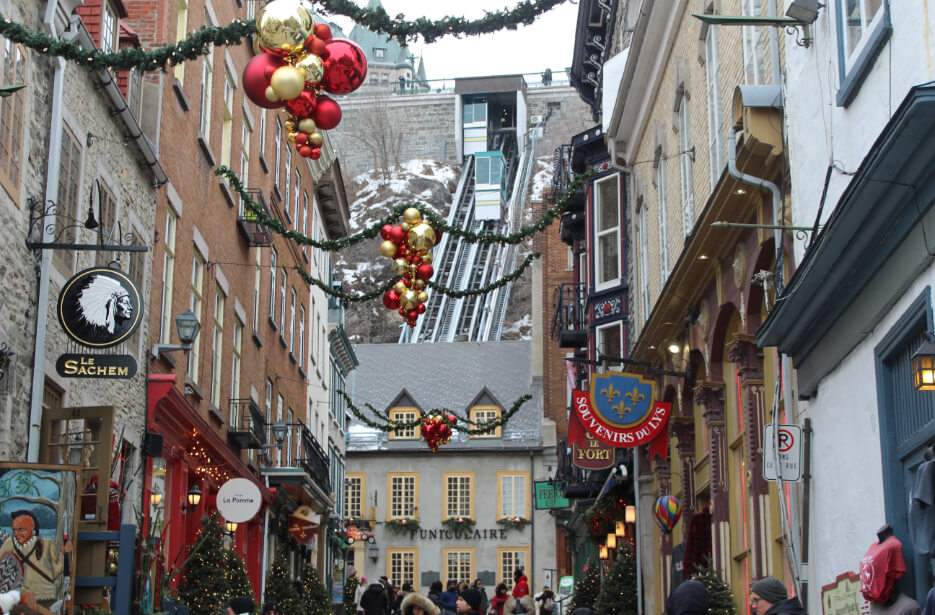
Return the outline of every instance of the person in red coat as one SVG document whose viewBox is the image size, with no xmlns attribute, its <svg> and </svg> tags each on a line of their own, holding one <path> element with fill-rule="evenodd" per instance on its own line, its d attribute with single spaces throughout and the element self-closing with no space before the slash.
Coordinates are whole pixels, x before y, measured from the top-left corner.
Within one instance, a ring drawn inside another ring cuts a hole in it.
<svg viewBox="0 0 935 615">
<path fill-rule="evenodd" d="M 517 568 L 514 572 L 514 586 L 512 592 L 512 597 L 519 599 L 530 594 L 528 580 L 522 568 Z"/>
<path fill-rule="evenodd" d="M 494 611 L 498 615 L 504 615 L 503 612 L 504 605 L 508 599 L 507 592 L 507 586 L 503 583 L 499 583 L 495 589 L 495 594 L 490 603 L 491 611 Z"/>
</svg>

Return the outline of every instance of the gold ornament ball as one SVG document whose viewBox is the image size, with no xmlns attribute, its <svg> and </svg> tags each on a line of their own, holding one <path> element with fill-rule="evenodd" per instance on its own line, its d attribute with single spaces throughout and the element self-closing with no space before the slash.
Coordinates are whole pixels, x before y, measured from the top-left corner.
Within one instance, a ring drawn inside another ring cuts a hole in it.
<svg viewBox="0 0 935 615">
<path fill-rule="evenodd" d="M 264 52 L 260 46 L 259 44 L 259 40 L 258 36 L 253 38 L 252 47 L 254 55 L 258 55 Z"/>
<path fill-rule="evenodd" d="M 416 289 L 420 290 L 424 289 L 426 285 L 425 281 L 424 281 L 420 279 L 413 280 L 413 284 Z"/>
<path fill-rule="evenodd" d="M 293 66 L 283 66 L 275 70 L 271 78 L 271 86 L 279 98 L 283 100 L 290 100 L 300 96 L 305 86 L 304 78 L 301 72 Z"/>
<path fill-rule="evenodd" d="M 381 243 L 380 248 L 380 253 L 386 257 L 391 258 L 396 255 L 397 248 L 396 244 L 391 241 L 387 240 Z"/>
<path fill-rule="evenodd" d="M 418 294 L 418 299 L 420 303 L 424 303 L 428 300 L 428 296 L 426 292 L 421 290 Z"/>
<path fill-rule="evenodd" d="M 294 131 L 296 126 L 296 122 L 291 119 L 286 119 L 283 125 L 287 131 Z"/>
<path fill-rule="evenodd" d="M 304 76 L 305 82 L 315 84 L 321 81 L 324 71 L 323 62 L 319 56 L 313 54 L 309 54 L 299 59 L 295 64 L 295 68 L 301 72 Z"/>
<path fill-rule="evenodd" d="M 323 142 L 323 136 L 319 131 L 314 131 L 309 133 L 308 142 L 313 146 L 321 146 Z"/>
<path fill-rule="evenodd" d="M 418 297 L 419 293 L 413 290 L 409 289 L 402 294 L 402 306 L 407 310 L 415 309 L 418 305 L 419 301 Z"/>
<path fill-rule="evenodd" d="M 308 133 L 312 133 L 316 128 L 316 123 L 312 118 L 308 117 L 301 119 L 298 123 L 298 127 L 301 132 Z"/>
<path fill-rule="evenodd" d="M 400 227 L 403 231 L 408 233 L 411 227 L 410 226 L 407 222 L 400 223 Z"/>
<path fill-rule="evenodd" d="M 294 131 L 290 131 L 287 136 L 288 141 L 292 143 L 295 143 L 298 133 Z"/>
<path fill-rule="evenodd" d="M 265 97 L 271 102 L 278 102 L 280 99 L 272 87 L 273 86 L 268 86 L 265 91 Z"/>
<path fill-rule="evenodd" d="M 406 292 L 407 288 L 406 284 L 401 280 L 400 279 L 393 287 L 399 295 L 401 295 Z"/>
<path fill-rule="evenodd" d="M 314 15 L 309 6 L 300 0 L 273 0 L 262 8 L 256 19 L 257 38 L 260 48 L 279 57 L 286 57 L 303 48 L 306 40 L 312 33 L 315 25 Z"/>
<path fill-rule="evenodd" d="M 425 223 L 418 223 L 410 229 L 408 236 L 409 245 L 418 250 L 426 250 L 432 248 L 435 243 L 435 233 L 433 228 L 429 225 Z"/>
<path fill-rule="evenodd" d="M 433 260 L 433 257 L 431 253 L 426 252 L 426 253 L 422 255 L 422 259 L 424 263 L 431 264 Z"/>
<path fill-rule="evenodd" d="M 396 258 L 393 263 L 393 270 L 396 275 L 402 275 L 406 273 L 409 266 L 409 262 L 404 258 Z"/>
<path fill-rule="evenodd" d="M 405 210 L 403 214 L 404 221 L 412 225 L 414 225 L 420 222 L 422 219 L 420 211 L 417 208 L 411 207 Z"/>
</svg>

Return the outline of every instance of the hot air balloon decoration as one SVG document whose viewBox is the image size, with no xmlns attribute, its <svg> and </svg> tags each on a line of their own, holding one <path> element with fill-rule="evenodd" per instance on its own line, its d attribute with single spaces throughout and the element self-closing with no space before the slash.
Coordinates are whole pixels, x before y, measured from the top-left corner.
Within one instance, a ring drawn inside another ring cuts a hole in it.
<svg viewBox="0 0 935 615">
<path fill-rule="evenodd" d="M 658 498 L 655 503 L 653 509 L 656 520 L 665 534 L 669 534 L 682 515 L 682 507 L 680 501 L 672 495 L 665 495 Z"/>
</svg>

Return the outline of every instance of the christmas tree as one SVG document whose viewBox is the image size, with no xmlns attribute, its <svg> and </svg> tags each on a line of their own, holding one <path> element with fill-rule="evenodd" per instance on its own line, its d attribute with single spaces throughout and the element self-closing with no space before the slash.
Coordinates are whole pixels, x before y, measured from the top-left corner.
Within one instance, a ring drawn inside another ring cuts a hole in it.
<svg viewBox="0 0 935 615">
<path fill-rule="evenodd" d="M 603 581 L 600 591 L 593 608 L 597 615 L 637 615 L 637 586 L 636 563 L 633 549 L 628 541 L 622 540 L 617 550 L 617 557 Z"/>
<path fill-rule="evenodd" d="M 600 590 L 600 581 L 599 564 L 590 563 L 586 568 L 585 572 L 585 576 L 576 583 L 574 593 L 568 610 L 571 612 L 580 607 L 593 608 L 596 599 Z"/>
<path fill-rule="evenodd" d="M 305 599 L 305 615 L 331 615 L 332 611 L 330 597 L 326 588 L 315 568 L 307 566 L 303 572 L 302 582 Z M 351 611 L 344 611 L 347 613 L 355 613 L 353 606 Z M 345 600 L 347 595 L 347 585 L 345 588 Z M 352 605 L 353 605 L 353 591 L 351 593 Z M 357 577 L 351 577 L 355 582 Z"/>
<path fill-rule="evenodd" d="M 356 611 L 355 595 L 360 583 L 360 579 L 354 574 L 347 579 L 344 589 L 344 602 L 345 614 L 350 615 L 354 614 Z"/>
<path fill-rule="evenodd" d="M 305 606 L 301 597 L 296 589 L 288 569 L 288 550 L 284 547 L 279 549 L 267 574 L 266 585 L 265 601 L 274 600 L 278 605 L 283 615 L 305 615 Z"/>
<path fill-rule="evenodd" d="M 217 513 L 204 517 L 201 522 L 202 527 L 197 541 L 190 547 L 182 578 L 179 585 L 179 599 L 190 607 L 190 612 L 207 615 L 226 614 L 226 604 L 229 599 L 229 586 L 226 572 L 228 561 L 228 555 L 223 543 L 223 532 Z"/>
<path fill-rule="evenodd" d="M 705 565 L 700 567 L 698 573 L 694 575 L 694 579 L 703 583 L 707 590 L 709 598 L 709 602 L 708 615 L 735 615 L 736 613 L 733 597 L 730 587 L 718 577 L 714 569 L 710 566 L 710 562 L 706 561 Z"/>
<path fill-rule="evenodd" d="M 254 598 L 255 594 L 245 565 L 243 561 L 233 548 L 227 551 L 227 564 L 225 572 L 226 576 L 228 591 L 228 599 L 234 598 L 240 596 L 247 596 Z"/>
</svg>

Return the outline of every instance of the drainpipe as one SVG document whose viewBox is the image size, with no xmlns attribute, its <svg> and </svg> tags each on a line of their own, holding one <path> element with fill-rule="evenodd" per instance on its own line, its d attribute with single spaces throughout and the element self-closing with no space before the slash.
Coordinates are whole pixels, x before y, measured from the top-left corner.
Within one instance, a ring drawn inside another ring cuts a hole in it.
<svg viewBox="0 0 935 615">
<path fill-rule="evenodd" d="M 30 400 L 30 410 L 27 452 L 27 462 L 38 462 L 43 399 L 48 315 L 51 253 L 48 249 L 41 249 L 36 310 L 36 324 Z M 63 122 L 64 75 L 66 61 L 60 57 L 54 60 L 55 66 L 53 85 L 47 175 L 43 207 L 50 201 L 56 201 L 59 176 Z M 60 35 L 55 25 L 55 14 L 58 0 L 51 0 L 47 7 L 44 23 L 51 36 L 57 39 Z M 44 231 L 42 241 L 49 243 L 55 240 L 55 224 L 43 224 Z"/>
<path fill-rule="evenodd" d="M 530 593 L 534 594 L 536 574 L 537 569 L 535 565 L 535 506 L 530 507 L 530 562 L 529 568 L 532 572 L 532 581 L 533 585 L 530 589 Z M 530 501 L 535 503 L 535 485 L 534 472 L 535 468 L 534 457 L 534 453 L 531 449 L 529 452 L 530 466 L 530 479 L 529 483 L 531 497 Z"/>
</svg>

